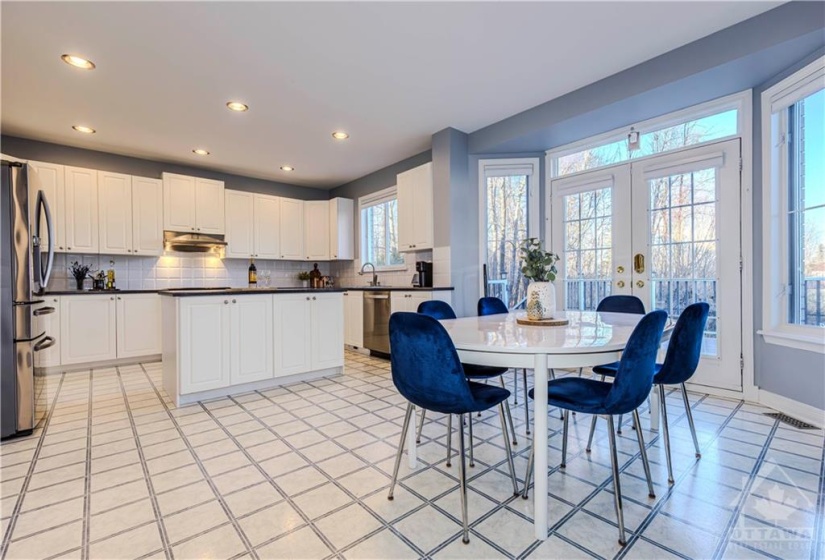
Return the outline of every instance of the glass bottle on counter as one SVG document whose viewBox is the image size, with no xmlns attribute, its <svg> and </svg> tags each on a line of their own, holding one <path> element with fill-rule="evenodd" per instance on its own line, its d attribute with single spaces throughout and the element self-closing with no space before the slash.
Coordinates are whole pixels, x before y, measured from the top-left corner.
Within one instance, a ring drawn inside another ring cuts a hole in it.
<svg viewBox="0 0 825 560">
<path fill-rule="evenodd" d="M 254 259 L 250 259 L 250 265 L 248 271 L 248 283 L 250 288 L 257 288 L 257 269 L 254 263 Z"/>
</svg>

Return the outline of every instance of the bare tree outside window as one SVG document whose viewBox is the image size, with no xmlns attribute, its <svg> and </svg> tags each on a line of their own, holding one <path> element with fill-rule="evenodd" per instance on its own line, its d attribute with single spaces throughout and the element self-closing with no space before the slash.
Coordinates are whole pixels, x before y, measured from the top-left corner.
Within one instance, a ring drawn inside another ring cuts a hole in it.
<svg viewBox="0 0 825 560">
<path fill-rule="evenodd" d="M 517 307 L 526 297 L 526 283 L 521 273 L 518 249 L 521 243 L 527 238 L 528 226 L 528 175 L 514 175 L 501 177 L 488 177 L 486 183 L 487 218 L 486 257 L 488 276 L 488 293 L 503 300 L 511 308 Z"/>
</svg>

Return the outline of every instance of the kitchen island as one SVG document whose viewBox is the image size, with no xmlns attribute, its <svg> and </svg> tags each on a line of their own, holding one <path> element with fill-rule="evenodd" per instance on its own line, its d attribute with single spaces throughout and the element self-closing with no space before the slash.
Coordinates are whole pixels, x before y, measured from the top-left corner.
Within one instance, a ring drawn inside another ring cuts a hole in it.
<svg viewBox="0 0 825 560">
<path fill-rule="evenodd" d="M 343 290 L 275 289 L 213 289 L 209 290 L 183 290 L 162 292 L 162 336 L 163 388 L 178 406 L 197 401 L 274 387 L 298 381 L 343 374 L 344 355 Z"/>
</svg>

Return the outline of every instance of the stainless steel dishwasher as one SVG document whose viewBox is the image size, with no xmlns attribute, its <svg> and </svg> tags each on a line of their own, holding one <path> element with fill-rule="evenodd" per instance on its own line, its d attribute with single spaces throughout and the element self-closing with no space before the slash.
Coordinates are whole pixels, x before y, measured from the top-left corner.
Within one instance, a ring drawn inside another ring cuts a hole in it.
<svg viewBox="0 0 825 560">
<path fill-rule="evenodd" d="M 372 351 L 386 355 L 390 354 L 389 329 L 389 320 L 391 312 L 391 303 L 389 291 L 365 291 L 364 296 L 364 326 L 363 335 L 364 347 Z"/>
</svg>

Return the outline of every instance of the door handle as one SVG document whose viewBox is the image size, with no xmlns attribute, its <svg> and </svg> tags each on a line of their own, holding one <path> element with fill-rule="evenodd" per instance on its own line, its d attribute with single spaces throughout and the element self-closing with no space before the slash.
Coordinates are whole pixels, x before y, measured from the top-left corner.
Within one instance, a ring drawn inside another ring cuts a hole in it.
<svg viewBox="0 0 825 560">
<path fill-rule="evenodd" d="M 47 336 L 33 346 L 32 351 L 36 352 L 47 349 L 53 346 L 56 342 L 55 337 Z"/>
<path fill-rule="evenodd" d="M 54 307 L 43 307 L 33 311 L 33 316 L 38 316 L 50 314 L 54 313 L 56 311 Z"/>
<path fill-rule="evenodd" d="M 643 273 L 645 270 L 645 259 L 643 254 L 637 253 L 634 257 L 634 271 L 637 273 Z"/>
</svg>

